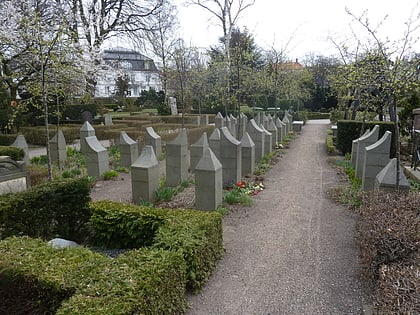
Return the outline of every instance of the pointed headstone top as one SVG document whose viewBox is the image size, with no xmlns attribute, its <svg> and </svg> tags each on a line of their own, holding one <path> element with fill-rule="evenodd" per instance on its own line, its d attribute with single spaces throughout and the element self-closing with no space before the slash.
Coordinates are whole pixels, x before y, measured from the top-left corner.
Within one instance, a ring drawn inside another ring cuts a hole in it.
<svg viewBox="0 0 420 315">
<path fill-rule="evenodd" d="M 220 130 L 217 128 L 215 128 L 209 138 L 209 140 L 220 140 Z"/>
<path fill-rule="evenodd" d="M 153 127 L 147 127 L 146 130 L 146 132 L 150 137 L 156 139 L 161 137 L 154 131 Z"/>
<path fill-rule="evenodd" d="M 127 144 L 129 145 L 136 144 L 136 140 L 135 142 L 132 138 L 129 137 L 125 131 L 121 131 L 120 133 L 120 137 L 119 142 L 121 144 Z"/>
<path fill-rule="evenodd" d="M 241 143 L 236 139 L 234 138 L 227 127 L 223 127 L 219 130 L 221 130 L 221 138 L 223 137 L 228 141 L 235 145 L 239 145 Z"/>
<path fill-rule="evenodd" d="M 255 144 L 252 139 L 249 135 L 248 132 L 245 132 L 243 135 L 242 140 L 241 138 L 241 143 L 242 147 L 255 147 Z"/>
<path fill-rule="evenodd" d="M 254 129 L 259 132 L 263 132 L 263 130 L 259 127 L 254 119 L 252 119 L 248 122 L 248 126 L 252 127 Z"/>
<path fill-rule="evenodd" d="M 145 145 L 140 155 L 137 159 L 133 164 L 132 167 L 147 168 L 153 166 L 158 165 L 158 161 L 155 154 L 153 147 L 149 145 Z"/>
<path fill-rule="evenodd" d="M 209 146 L 208 143 L 207 133 L 205 132 L 204 131 L 202 135 L 197 142 L 191 145 L 192 146 L 204 147 L 208 147 Z"/>
<path fill-rule="evenodd" d="M 85 121 L 80 130 L 81 131 L 94 131 L 94 129 L 91 124 L 87 121 Z"/>
<path fill-rule="evenodd" d="M 388 186 L 392 186 L 396 184 L 397 163 L 397 159 L 393 157 L 390 161 L 378 174 L 376 177 L 377 181 L 382 185 Z M 405 175 L 403 170 L 400 165 L 399 180 L 400 187 L 401 186 L 409 187 L 410 185 Z"/>
<path fill-rule="evenodd" d="M 222 114 L 219 112 L 218 113 L 216 116 L 216 118 L 223 118 Z"/>
<path fill-rule="evenodd" d="M 188 141 L 187 130 L 186 128 L 182 128 L 179 132 L 179 133 L 175 139 L 171 142 L 169 144 L 187 145 L 188 145 Z"/>
<path fill-rule="evenodd" d="M 196 171 L 214 171 L 218 170 L 222 168 L 222 165 L 210 148 L 206 148 L 204 151 L 202 156 L 195 168 Z"/>
</svg>

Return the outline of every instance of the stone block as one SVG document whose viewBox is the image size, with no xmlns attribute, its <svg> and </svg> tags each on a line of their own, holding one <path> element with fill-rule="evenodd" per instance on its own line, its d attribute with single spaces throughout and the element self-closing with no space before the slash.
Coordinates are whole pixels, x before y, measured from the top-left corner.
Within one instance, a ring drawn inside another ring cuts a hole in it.
<svg viewBox="0 0 420 315">
<path fill-rule="evenodd" d="M 87 137 L 91 137 L 95 136 L 95 130 L 89 122 L 90 121 L 85 121 L 80 130 L 80 152 L 84 153 L 88 150 L 86 144 L 85 138 Z"/>
<path fill-rule="evenodd" d="M 188 142 L 187 131 L 184 127 L 173 141 L 166 144 L 166 186 L 172 187 L 176 186 L 188 178 L 188 162 L 189 158 L 188 151 Z"/>
<path fill-rule="evenodd" d="M 255 145 L 255 161 L 256 163 L 260 162 L 262 158 L 264 155 L 265 147 L 264 149 L 265 141 L 265 134 L 263 130 L 257 125 L 255 120 L 251 119 L 248 123 L 247 127 L 247 131 L 249 135 L 253 141 Z"/>
<path fill-rule="evenodd" d="M 209 138 L 209 146 L 218 159 L 220 160 L 220 130 L 216 128 L 215 128 Z"/>
<path fill-rule="evenodd" d="M 120 135 L 119 143 L 120 155 L 120 162 L 121 166 L 123 166 L 127 168 L 130 168 L 132 164 L 136 161 L 139 155 L 138 143 L 128 136 L 126 132 L 121 130 Z"/>
<path fill-rule="evenodd" d="M 210 148 L 206 148 L 201 158 L 197 164 L 195 170 L 195 207 L 201 210 L 212 211 L 217 209 L 222 204 L 223 192 L 223 176 L 222 165 Z"/>
<path fill-rule="evenodd" d="M 0 195 L 11 193 L 15 193 L 20 192 L 25 190 L 30 187 L 29 172 L 25 168 L 25 161 L 13 161 L 10 157 L 6 156 L 0 156 Z"/>
<path fill-rule="evenodd" d="M 301 132 L 303 127 L 304 123 L 303 121 L 293 121 L 292 124 L 293 131 L 297 132 Z"/>
<path fill-rule="evenodd" d="M 222 165 L 223 171 L 223 183 L 226 184 L 234 182 L 235 183 L 241 179 L 241 174 L 242 170 L 241 163 L 241 143 L 232 136 L 227 127 L 224 127 L 220 129 L 221 138 L 220 143 L 220 161 Z"/>
<path fill-rule="evenodd" d="M 104 125 L 107 126 L 113 125 L 112 118 L 113 117 L 109 114 L 105 114 L 104 117 Z"/>
<path fill-rule="evenodd" d="M 391 139 L 392 134 L 390 131 L 386 131 L 384 135 L 378 141 L 364 149 L 365 150 L 363 167 L 362 178 L 362 184 L 361 186 L 362 190 L 367 191 L 374 190 L 375 180 L 378 173 L 388 164 L 390 159 Z"/>
<path fill-rule="evenodd" d="M 131 169 L 132 193 L 133 202 L 136 204 L 143 200 L 148 201 L 153 201 L 155 198 L 155 193 L 159 186 L 159 165 L 153 147 L 149 145 L 145 145 L 140 155 L 136 161 L 132 164 Z"/>
<path fill-rule="evenodd" d="M 376 191 L 380 190 L 389 191 L 393 191 L 397 190 L 397 185 L 396 181 L 397 177 L 397 159 L 393 157 L 388 163 L 377 175 L 375 179 L 374 190 Z M 410 185 L 407 179 L 404 174 L 402 167 L 400 165 L 399 172 L 399 187 L 401 191 L 409 192 Z"/>
<path fill-rule="evenodd" d="M 19 148 L 23 150 L 25 154 L 24 155 L 23 160 L 27 166 L 30 164 L 29 149 L 28 145 L 24 136 L 22 135 L 18 135 L 14 142 L 13 142 L 11 146 L 14 147 Z"/>
<path fill-rule="evenodd" d="M 264 155 L 269 153 L 272 151 L 273 143 L 272 138 L 272 134 L 268 131 L 265 129 L 263 125 L 262 125 L 259 127 L 263 130 L 264 136 Z"/>
<path fill-rule="evenodd" d="M 153 127 L 148 127 L 146 128 L 145 139 L 145 145 L 149 145 L 153 147 L 156 157 L 159 159 L 162 154 L 162 141 L 160 136 L 154 131 Z"/>
<path fill-rule="evenodd" d="M 102 176 L 106 172 L 109 170 L 109 157 L 108 152 L 102 145 L 94 135 L 89 137 L 85 137 L 85 145 L 86 143 L 85 152 L 82 153 L 86 156 L 86 162 L 87 174 L 94 177 L 98 178 Z"/>
<path fill-rule="evenodd" d="M 221 113 L 219 111 L 218 114 L 216 116 L 214 120 L 215 122 L 215 128 L 219 129 L 225 126 L 225 122 L 223 117 Z"/>
<path fill-rule="evenodd" d="M 247 175 L 251 175 L 254 174 L 255 166 L 255 144 L 247 132 L 245 132 L 241 140 L 242 160 L 241 164 L 242 170 L 242 177 Z"/>
<path fill-rule="evenodd" d="M 356 163 L 358 152 L 358 147 L 359 149 L 358 143 L 359 139 L 367 135 L 370 131 L 371 130 L 367 129 L 364 134 L 360 137 L 352 141 L 351 161 L 353 168 L 356 168 Z"/>
<path fill-rule="evenodd" d="M 205 150 L 205 149 L 209 147 L 209 145 L 206 132 L 204 132 L 197 142 L 191 145 L 190 148 L 190 171 L 193 173 L 197 164 L 201 158 Z"/>
<path fill-rule="evenodd" d="M 273 119 L 272 119 L 270 115 L 270 117 L 268 120 L 267 131 L 271 133 L 272 135 L 272 144 L 271 149 L 274 149 L 276 145 L 279 141 L 278 134 L 278 130 Z"/>
<path fill-rule="evenodd" d="M 278 139 L 279 143 L 282 143 L 285 138 L 285 124 L 277 117 L 275 121 L 276 126 L 278 130 Z"/>
<path fill-rule="evenodd" d="M 53 162 L 57 162 L 58 160 L 59 165 L 62 165 L 67 159 L 67 152 L 66 141 L 62 130 L 60 128 L 58 131 L 50 141 L 50 151 L 51 161 Z"/>
<path fill-rule="evenodd" d="M 357 149 L 357 156 L 356 160 L 355 173 L 356 177 L 361 178 L 362 178 L 363 174 L 363 167 L 365 155 L 365 149 L 368 145 L 369 146 L 377 141 L 379 136 L 379 125 L 375 125 L 373 129 L 367 134 L 359 139 L 357 143 L 358 148 Z"/>
</svg>

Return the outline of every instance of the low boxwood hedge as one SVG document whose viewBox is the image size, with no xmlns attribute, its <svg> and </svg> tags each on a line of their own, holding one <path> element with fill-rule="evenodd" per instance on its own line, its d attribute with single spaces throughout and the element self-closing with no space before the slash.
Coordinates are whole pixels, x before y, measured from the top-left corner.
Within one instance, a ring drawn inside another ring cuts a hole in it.
<svg viewBox="0 0 420 315">
<path fill-rule="evenodd" d="M 10 158 L 16 161 L 22 161 L 25 155 L 24 149 L 15 147 L 7 146 L 0 146 L 0 156 L 10 156 Z"/>
<path fill-rule="evenodd" d="M 85 240 L 89 234 L 88 228 L 90 216 L 89 206 L 91 185 L 87 177 L 61 180 L 37 186 L 21 192 L 10 194 L 0 196 L 0 238 L 5 238 L 9 236 L 23 235 L 48 239 L 56 237 L 60 237 L 80 242 Z"/>
<path fill-rule="evenodd" d="M 180 252 L 174 252 L 157 249 L 140 249 L 127 252 L 116 258 L 110 258 L 82 247 L 75 247 L 57 250 L 41 240 L 24 237 L 13 237 L 0 242 L 0 293 L 2 297 L 0 308 L 0 314 L 99 314 L 103 315 L 132 314 L 181 314 L 186 310 L 185 291 L 185 263 Z"/>
<path fill-rule="evenodd" d="M 90 203 L 92 213 L 91 222 L 94 233 L 94 238 L 100 245 L 110 247 L 117 246 L 121 248 L 133 248 L 148 245 L 152 248 L 158 248 L 182 253 L 187 265 L 187 288 L 195 292 L 199 291 L 202 286 L 208 279 L 223 251 L 222 216 L 217 212 L 204 212 L 192 210 L 155 209 L 110 201 L 98 201 Z"/>
</svg>

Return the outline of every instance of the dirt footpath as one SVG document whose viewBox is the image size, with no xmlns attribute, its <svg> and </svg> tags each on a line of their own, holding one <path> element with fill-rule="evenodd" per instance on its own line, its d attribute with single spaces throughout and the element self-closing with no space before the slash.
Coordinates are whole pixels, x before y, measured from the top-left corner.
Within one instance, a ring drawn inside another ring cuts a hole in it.
<svg viewBox="0 0 420 315">
<path fill-rule="evenodd" d="M 238 209 L 224 217 L 224 243 L 226 252 L 201 294 L 189 296 L 190 308 L 188 314 L 230 314 L 234 315 L 257 314 L 335 314 L 361 314 L 366 298 L 359 281 L 358 248 L 353 238 L 355 218 L 348 211 L 329 200 L 325 192 L 339 183 L 339 177 L 334 169 L 328 164 L 325 146 L 325 137 L 328 126 L 327 121 L 310 121 L 304 127 L 300 135 L 291 144 L 283 158 L 269 172 L 265 178 L 266 189 L 255 198 L 252 207 Z"/>
</svg>

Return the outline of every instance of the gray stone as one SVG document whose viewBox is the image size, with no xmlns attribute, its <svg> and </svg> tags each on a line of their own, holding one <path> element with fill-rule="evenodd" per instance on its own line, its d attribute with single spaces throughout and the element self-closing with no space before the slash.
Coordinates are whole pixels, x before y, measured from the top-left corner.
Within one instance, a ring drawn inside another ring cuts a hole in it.
<svg viewBox="0 0 420 315">
<path fill-rule="evenodd" d="M 247 132 L 245 132 L 241 140 L 242 160 L 241 164 L 242 170 L 242 176 L 250 175 L 254 174 L 255 164 L 255 144 Z"/>
<path fill-rule="evenodd" d="M 220 148 L 220 161 L 222 165 L 223 171 L 223 184 L 227 184 L 234 183 L 241 180 L 241 174 L 242 170 L 241 163 L 241 143 L 232 136 L 227 127 L 220 128 L 221 133 Z"/>
<path fill-rule="evenodd" d="M 85 138 L 95 136 L 95 130 L 92 126 L 88 121 L 85 121 L 80 130 L 80 150 L 83 154 L 87 150 Z"/>
<path fill-rule="evenodd" d="M 248 120 L 246 115 L 244 113 L 240 113 L 236 119 L 237 119 L 237 139 L 241 139 L 246 131 L 247 121 Z"/>
<path fill-rule="evenodd" d="M 375 181 L 374 190 L 395 191 L 397 188 L 396 182 L 397 174 L 397 159 L 393 157 L 389 162 L 376 176 Z M 410 185 L 407 179 L 404 174 L 402 167 L 400 165 L 399 176 L 399 187 L 401 191 L 409 191 Z"/>
<path fill-rule="evenodd" d="M 282 143 L 285 137 L 285 124 L 277 117 L 275 121 L 276 122 L 276 126 L 278 130 L 278 142 L 281 143 Z"/>
<path fill-rule="evenodd" d="M 112 120 L 112 116 L 109 114 L 105 114 L 104 117 L 104 124 L 105 126 L 109 126 L 113 124 Z"/>
<path fill-rule="evenodd" d="M 369 191 L 374 189 L 375 179 L 377 175 L 389 162 L 390 158 L 391 138 L 392 134 L 390 131 L 386 131 L 384 135 L 378 141 L 371 145 L 365 148 L 364 161 L 363 166 L 362 179 L 362 183 L 361 188 L 365 191 Z"/>
<path fill-rule="evenodd" d="M 278 132 L 278 130 L 273 120 L 270 115 L 270 117 L 268 120 L 267 128 L 266 128 L 268 132 L 270 132 L 272 135 L 272 147 L 270 148 L 274 149 L 277 143 L 279 143 Z"/>
<path fill-rule="evenodd" d="M 265 134 L 263 130 L 257 125 L 255 120 L 251 119 L 248 123 L 247 127 L 247 131 L 249 135 L 253 141 L 255 145 L 255 161 L 256 163 L 260 162 L 264 155 L 265 147 L 264 148 L 265 142 Z"/>
<path fill-rule="evenodd" d="M 25 168 L 25 162 L 21 161 L 16 161 L 12 160 L 9 156 L 0 156 L 0 195 L 11 193 L 15 193 L 23 191 L 29 188 L 30 183 L 29 178 L 29 172 Z"/>
<path fill-rule="evenodd" d="M 166 185 L 173 188 L 188 178 L 188 143 L 187 130 L 184 128 L 180 130 L 180 131 L 177 137 L 173 141 L 166 144 Z"/>
<path fill-rule="evenodd" d="M 149 145 L 153 147 L 155 153 L 157 158 L 159 159 L 162 154 L 162 141 L 160 136 L 154 131 L 153 127 L 148 127 L 146 128 L 145 141 L 145 145 Z"/>
<path fill-rule="evenodd" d="M 215 128 L 209 138 L 209 146 L 218 159 L 220 159 L 220 129 L 216 128 Z"/>
<path fill-rule="evenodd" d="M 200 120 L 200 124 L 203 125 L 208 125 L 209 123 L 209 115 L 207 114 L 203 115 L 202 115 Z"/>
<path fill-rule="evenodd" d="M 197 142 L 191 145 L 190 148 L 190 171 L 193 173 L 197 164 L 200 160 L 205 150 L 205 149 L 209 147 L 209 145 L 206 132 L 204 132 Z"/>
<path fill-rule="evenodd" d="M 259 126 L 260 124 L 261 126 L 262 120 L 262 114 L 261 112 L 257 112 L 254 118 L 255 123 Z"/>
<path fill-rule="evenodd" d="M 365 136 L 371 132 L 369 131 L 371 130 L 367 129 L 364 134 L 360 137 L 352 141 L 351 161 L 351 163 L 354 169 L 356 167 L 356 163 L 358 152 L 358 147 L 359 149 L 358 143 L 359 139 L 364 137 Z"/>
<path fill-rule="evenodd" d="M 119 143 L 120 155 L 120 162 L 121 166 L 128 168 L 132 167 L 131 166 L 138 157 L 139 155 L 138 143 L 128 136 L 126 132 L 121 130 L 120 135 Z"/>
<path fill-rule="evenodd" d="M 23 150 L 25 154 L 24 155 L 23 161 L 24 161 L 26 165 L 30 165 L 29 149 L 28 145 L 24 136 L 19 134 L 11 146 L 14 147 L 19 148 Z"/>
<path fill-rule="evenodd" d="M 63 133 L 61 129 L 59 129 L 57 133 L 55 135 L 50 141 L 50 154 L 52 162 L 56 162 L 57 160 L 60 165 L 62 165 L 67 159 L 67 154 L 66 141 Z"/>
<path fill-rule="evenodd" d="M 282 118 L 282 122 L 286 125 L 286 134 L 288 134 L 292 129 L 291 130 L 290 120 L 289 120 L 287 112 L 284 115 L 283 120 Z"/>
<path fill-rule="evenodd" d="M 83 125 L 86 122 L 93 123 L 93 115 L 90 111 L 86 110 L 82 112 L 80 118 L 81 116 L 81 121 Z"/>
<path fill-rule="evenodd" d="M 215 118 L 214 121 L 215 119 L 215 128 L 219 129 L 225 126 L 225 122 L 223 117 L 219 111 Z"/>
<path fill-rule="evenodd" d="M 60 249 L 75 247 L 79 247 L 80 245 L 73 241 L 67 240 L 60 238 L 55 238 L 49 241 L 48 240 L 48 245 L 52 246 L 53 248 Z"/>
<path fill-rule="evenodd" d="M 87 163 L 86 161 L 87 174 L 94 177 L 98 178 L 102 176 L 102 175 L 109 170 L 109 156 L 107 151 L 98 140 L 96 136 L 84 137 L 86 145 L 85 151 L 83 153 L 86 157 Z"/>
<path fill-rule="evenodd" d="M 413 129 L 416 130 L 420 130 L 420 108 L 417 108 L 412 110 L 413 118 Z"/>
<path fill-rule="evenodd" d="M 210 148 L 206 148 L 201 158 L 197 164 L 195 170 L 195 205 L 197 209 L 209 211 L 215 210 L 222 204 L 223 192 L 223 176 L 222 165 Z"/>
<path fill-rule="evenodd" d="M 357 149 L 357 156 L 356 160 L 355 173 L 356 177 L 361 178 L 362 178 L 363 174 L 363 167 L 365 155 L 365 149 L 368 145 L 369 146 L 377 141 L 379 136 L 379 125 L 375 125 L 373 129 L 367 134 L 365 136 L 361 137 L 357 143 L 358 148 Z"/>
<path fill-rule="evenodd" d="M 269 121 L 267 117 L 263 111 L 261 114 L 261 121 L 262 121 L 260 125 L 261 125 L 266 129 L 268 126 L 268 121 Z"/>
<path fill-rule="evenodd" d="M 304 123 L 303 121 L 293 121 L 292 124 L 293 131 L 297 132 L 301 132 L 303 127 Z"/>
<path fill-rule="evenodd" d="M 272 151 L 273 143 L 272 138 L 272 134 L 268 131 L 265 129 L 263 125 L 262 125 L 259 127 L 263 130 L 264 134 L 264 155 L 269 153 Z"/>
<path fill-rule="evenodd" d="M 132 193 L 133 203 L 138 204 L 142 200 L 149 201 L 153 201 L 155 198 L 155 193 L 159 186 L 159 168 L 158 161 L 155 154 L 153 147 L 149 145 L 145 145 L 140 155 L 136 161 L 132 164 L 131 169 Z"/>
</svg>

